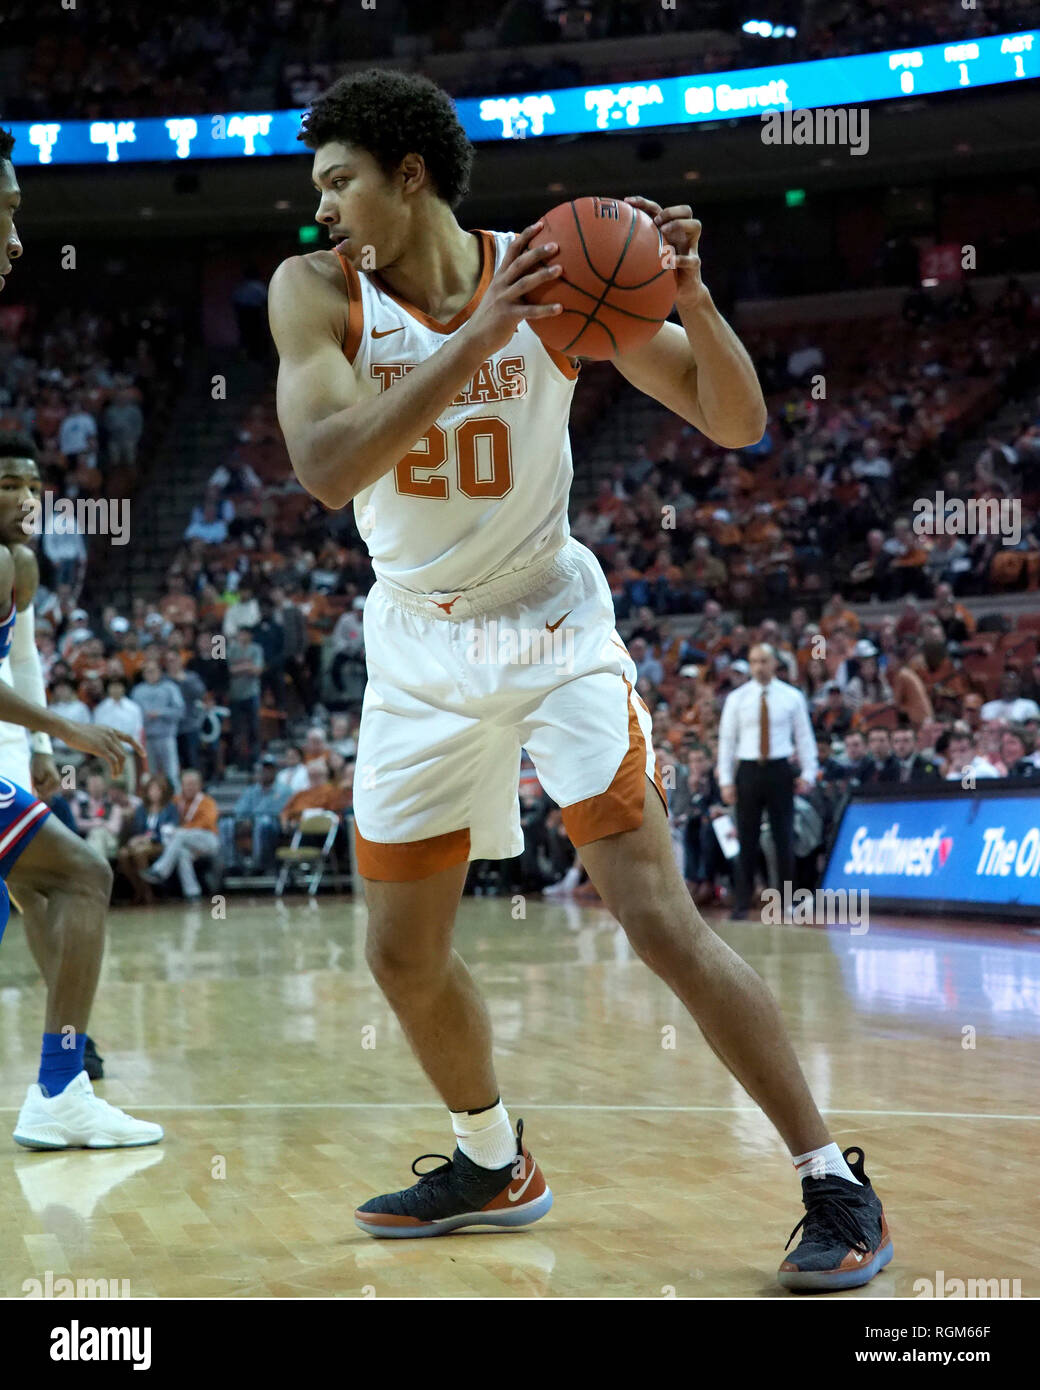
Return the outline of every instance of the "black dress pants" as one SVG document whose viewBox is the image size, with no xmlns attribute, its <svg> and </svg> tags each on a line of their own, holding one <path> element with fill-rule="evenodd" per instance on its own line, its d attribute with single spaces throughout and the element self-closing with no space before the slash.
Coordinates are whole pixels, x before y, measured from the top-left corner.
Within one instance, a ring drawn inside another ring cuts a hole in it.
<svg viewBox="0 0 1040 1390">
<path fill-rule="evenodd" d="M 739 761 L 736 775 L 736 823 L 740 847 L 737 881 L 736 907 L 745 911 L 749 910 L 759 852 L 762 811 L 767 811 L 776 849 L 781 891 L 785 881 L 794 885 L 794 795 L 795 769 L 786 759 L 773 759 L 762 763 L 750 760 Z"/>
</svg>

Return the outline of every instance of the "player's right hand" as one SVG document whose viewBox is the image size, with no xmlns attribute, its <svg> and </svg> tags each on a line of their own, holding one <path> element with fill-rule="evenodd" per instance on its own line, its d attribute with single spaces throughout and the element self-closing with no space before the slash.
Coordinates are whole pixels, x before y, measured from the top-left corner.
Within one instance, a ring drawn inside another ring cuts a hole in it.
<svg viewBox="0 0 1040 1390">
<path fill-rule="evenodd" d="M 58 736 L 66 745 L 77 750 L 102 759 L 108 766 L 113 776 L 119 776 L 125 765 L 127 747 L 141 757 L 142 763 L 146 762 L 146 753 L 136 739 L 129 735 L 104 725 L 84 725 L 70 721 Z"/>
<path fill-rule="evenodd" d="M 556 242 L 540 243 L 536 239 L 544 224 L 540 220 L 517 235 L 507 248 L 501 264 L 485 293 L 477 310 L 461 332 L 477 337 L 489 354 L 499 350 L 507 345 L 521 322 L 532 319 L 551 317 L 561 312 L 562 305 L 526 303 L 524 297 L 528 292 L 560 276 L 563 267 L 544 265 L 545 261 L 558 251 Z"/>
</svg>

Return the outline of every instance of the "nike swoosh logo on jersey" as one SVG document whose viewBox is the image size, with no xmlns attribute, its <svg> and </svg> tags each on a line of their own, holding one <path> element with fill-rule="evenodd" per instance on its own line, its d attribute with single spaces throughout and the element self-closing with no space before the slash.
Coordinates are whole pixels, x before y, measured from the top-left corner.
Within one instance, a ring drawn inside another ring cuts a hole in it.
<svg viewBox="0 0 1040 1390">
<path fill-rule="evenodd" d="M 507 1193 L 508 1201 L 515 1202 L 521 1198 L 529 1185 L 534 1175 L 536 1167 L 536 1164 L 532 1158 L 530 1171 L 521 1187 L 517 1191 L 509 1190 Z"/>
<path fill-rule="evenodd" d="M 373 329 L 371 332 L 371 338 L 376 339 L 381 338 L 403 330 L 403 326 L 398 327 L 390 330 L 381 331 Z"/>
<path fill-rule="evenodd" d="M 570 614 L 574 610 L 569 610 L 554 624 L 546 623 L 546 628 L 551 632 L 555 632 L 562 623 Z"/>
</svg>

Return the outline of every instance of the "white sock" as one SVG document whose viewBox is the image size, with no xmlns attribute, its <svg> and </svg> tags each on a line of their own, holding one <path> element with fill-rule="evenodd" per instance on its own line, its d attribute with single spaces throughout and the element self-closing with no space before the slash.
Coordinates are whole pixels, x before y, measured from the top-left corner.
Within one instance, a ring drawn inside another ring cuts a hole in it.
<svg viewBox="0 0 1040 1390">
<path fill-rule="evenodd" d="M 836 1142 L 827 1145 L 804 1154 L 793 1157 L 792 1161 L 800 1179 L 808 1177 L 821 1178 L 825 1176 L 836 1176 L 860 1185 L 859 1180 L 855 1177 L 844 1158 Z"/>
<path fill-rule="evenodd" d="M 474 1114 L 467 1112 L 451 1112 L 453 1129 L 460 1149 L 473 1162 L 485 1168 L 496 1169 L 510 1165 L 516 1157 L 517 1143 L 506 1109 L 500 1099 L 494 1106 Z"/>
</svg>

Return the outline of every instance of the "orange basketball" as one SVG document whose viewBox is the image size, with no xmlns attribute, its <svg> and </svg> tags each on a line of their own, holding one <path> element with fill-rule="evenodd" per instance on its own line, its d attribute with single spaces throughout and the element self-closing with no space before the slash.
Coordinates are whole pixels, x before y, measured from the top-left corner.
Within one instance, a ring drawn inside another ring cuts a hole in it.
<svg viewBox="0 0 1040 1390">
<path fill-rule="evenodd" d="M 562 264 L 563 274 L 526 296 L 530 302 L 561 302 L 564 310 L 554 317 L 531 320 L 530 325 L 546 345 L 562 353 L 594 359 L 611 359 L 644 344 L 655 334 L 674 306 L 677 290 L 675 271 L 663 263 L 670 248 L 649 216 L 623 200 L 585 196 L 556 206 L 543 216 L 544 228 L 532 245 L 555 241 L 560 250 L 544 264 Z"/>
</svg>

